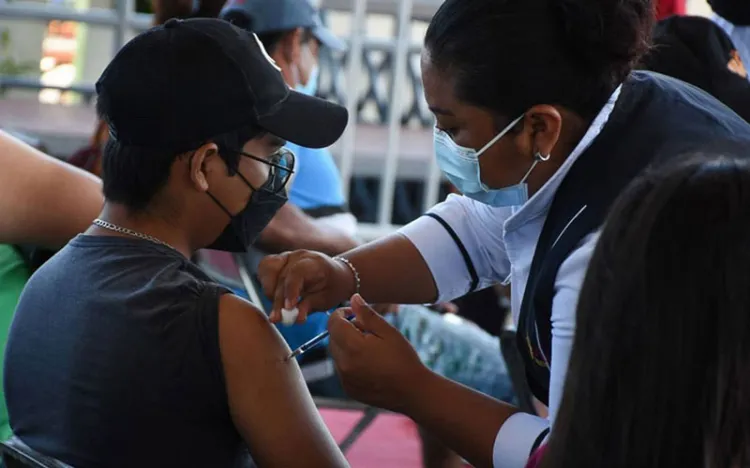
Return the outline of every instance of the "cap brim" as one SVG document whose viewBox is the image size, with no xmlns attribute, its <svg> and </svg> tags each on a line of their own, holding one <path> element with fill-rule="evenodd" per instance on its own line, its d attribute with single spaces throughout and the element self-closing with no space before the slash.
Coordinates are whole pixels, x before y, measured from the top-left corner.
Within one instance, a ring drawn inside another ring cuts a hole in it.
<svg viewBox="0 0 750 468">
<path fill-rule="evenodd" d="M 258 123 L 261 127 L 274 135 L 297 145 L 309 148 L 322 148 L 329 147 L 341 137 L 348 123 L 348 113 L 345 107 L 291 90 L 285 100 L 279 104 L 276 111 L 272 113 L 259 118 Z"/>
<path fill-rule="evenodd" d="M 325 46 L 331 49 L 339 51 L 345 51 L 347 48 L 347 43 L 342 40 L 335 35 L 332 31 L 327 28 L 320 25 L 313 28 L 312 31 L 313 36 L 318 40 Z"/>
</svg>

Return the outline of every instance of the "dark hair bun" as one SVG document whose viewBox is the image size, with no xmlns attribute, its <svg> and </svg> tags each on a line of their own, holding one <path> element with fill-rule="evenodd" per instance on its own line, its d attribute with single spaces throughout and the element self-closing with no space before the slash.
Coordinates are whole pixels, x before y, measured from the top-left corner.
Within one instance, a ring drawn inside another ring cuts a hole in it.
<svg viewBox="0 0 750 468">
<path fill-rule="evenodd" d="M 650 46 L 651 33 L 655 20 L 655 11 L 651 0 L 548 0 L 560 24 L 567 39 L 568 50 L 571 58 L 580 61 L 588 67 L 598 67 L 610 74 L 612 79 L 620 81 L 626 76 Z"/>
</svg>

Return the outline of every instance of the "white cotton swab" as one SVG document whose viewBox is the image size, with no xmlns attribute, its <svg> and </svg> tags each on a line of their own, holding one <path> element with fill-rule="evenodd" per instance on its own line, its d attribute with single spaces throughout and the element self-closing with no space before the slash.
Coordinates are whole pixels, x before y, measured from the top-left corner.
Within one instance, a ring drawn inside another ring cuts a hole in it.
<svg viewBox="0 0 750 468">
<path fill-rule="evenodd" d="M 292 325 L 296 322 L 299 312 L 298 308 L 294 307 L 296 308 L 290 309 L 282 308 L 281 310 L 282 320 L 282 324 L 288 326 Z"/>
</svg>

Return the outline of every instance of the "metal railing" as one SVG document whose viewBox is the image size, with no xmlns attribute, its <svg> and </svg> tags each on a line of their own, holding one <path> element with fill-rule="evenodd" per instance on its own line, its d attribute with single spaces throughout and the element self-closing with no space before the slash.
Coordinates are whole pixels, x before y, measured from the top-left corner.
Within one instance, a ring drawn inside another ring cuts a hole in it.
<svg viewBox="0 0 750 468">
<path fill-rule="evenodd" d="M 411 43 L 411 23 L 416 3 L 421 17 L 428 17 L 437 5 L 425 0 L 403 0 L 384 6 L 384 0 L 369 3 L 365 0 L 328 0 L 323 2 L 324 6 L 349 7 L 351 14 L 351 33 L 348 52 L 337 57 L 330 55 L 330 88 L 321 90 L 321 95 L 344 104 L 349 109 L 350 123 L 342 139 L 339 163 L 345 193 L 348 194 L 353 175 L 357 125 L 361 120 L 361 111 L 370 100 L 379 109 L 377 123 L 388 127 L 380 186 L 377 223 L 361 225 L 363 237 L 373 238 L 393 231 L 392 218 L 399 159 L 399 142 L 402 125 L 415 119 L 424 128 L 432 126 L 432 119 L 422 102 L 422 88 L 418 69 L 414 70 L 412 57 L 421 51 L 421 45 Z M 135 12 L 134 0 L 114 0 L 114 9 L 93 8 L 85 10 L 77 10 L 57 5 L 28 3 L 18 4 L 0 4 L 0 17 L 43 21 L 62 20 L 112 28 L 115 32 L 112 46 L 113 54 L 121 48 L 131 34 L 148 29 L 152 23 L 152 16 Z M 366 38 L 367 7 L 374 3 L 378 12 L 388 7 L 392 13 L 397 6 L 397 36 L 393 42 Z M 95 95 L 93 84 L 56 87 L 43 84 L 36 80 L 0 77 L 0 87 L 36 89 L 49 88 L 79 92 L 89 101 Z M 432 157 L 425 170 L 422 208 L 426 209 L 437 202 L 440 191 L 441 175 Z M 358 79 L 364 64 L 370 81 L 364 97 L 360 99 Z M 381 96 L 377 91 L 379 75 L 390 72 L 388 96 Z M 398 103 L 405 90 L 404 86 L 411 86 L 412 101 L 405 111 Z M 346 91 L 340 90 L 334 75 L 345 67 Z M 372 52 L 385 53 L 381 67 L 375 67 L 369 57 Z"/>
</svg>

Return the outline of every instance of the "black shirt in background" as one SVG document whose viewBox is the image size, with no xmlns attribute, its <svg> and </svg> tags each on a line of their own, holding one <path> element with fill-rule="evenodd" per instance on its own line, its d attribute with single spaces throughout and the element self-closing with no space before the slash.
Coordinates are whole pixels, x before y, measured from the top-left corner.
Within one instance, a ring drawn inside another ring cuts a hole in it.
<svg viewBox="0 0 750 468">
<path fill-rule="evenodd" d="M 747 0 L 707 0 L 714 12 L 736 26 L 750 26 L 750 2 Z"/>
<path fill-rule="evenodd" d="M 79 468 L 110 467 L 252 467 L 247 449 L 230 418 L 218 341 L 218 300 L 226 291 L 176 251 L 144 240 L 80 235 L 72 241 L 32 276 L 21 298 L 9 336 L 5 361 L 5 390 L 11 425 L 15 434 L 33 449 Z"/>
</svg>

